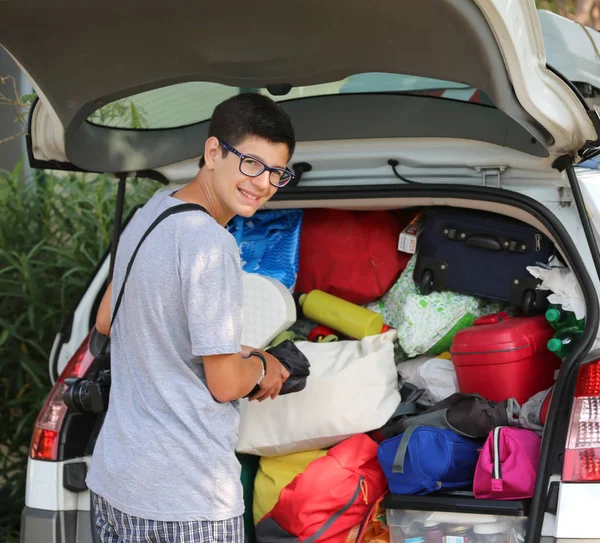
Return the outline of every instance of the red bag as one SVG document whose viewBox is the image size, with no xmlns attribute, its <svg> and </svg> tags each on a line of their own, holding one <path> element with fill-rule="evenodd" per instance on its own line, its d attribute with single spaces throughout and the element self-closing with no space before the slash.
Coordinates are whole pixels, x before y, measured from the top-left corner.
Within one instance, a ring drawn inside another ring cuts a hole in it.
<svg viewBox="0 0 600 543">
<path fill-rule="evenodd" d="M 394 284 L 412 255 L 398 251 L 399 234 L 414 216 L 414 213 L 402 213 L 386 211 L 350 211 L 326 209 L 308 209 L 304 211 L 300 242 L 299 270 L 294 292 L 307 293 L 315 288 L 357 304 L 369 303 L 385 294 Z"/>
<path fill-rule="evenodd" d="M 282 542 L 287 541 L 301 542 L 310 538 L 311 543 L 345 543 L 353 527 L 364 521 L 373 505 L 387 490 L 387 482 L 377 459 L 377 444 L 365 434 L 357 434 L 330 449 L 326 455 L 311 462 L 307 469 L 282 490 L 277 504 L 256 526 L 256 538 L 258 543 Z"/>
<path fill-rule="evenodd" d="M 554 384 L 554 371 L 560 367 L 561 360 L 547 349 L 547 341 L 553 336 L 554 332 L 543 315 L 532 317 L 513 317 L 505 312 L 476 319 L 473 326 L 458 332 L 453 340 L 450 352 L 461 392 L 476 393 L 490 400 L 501 401 L 514 397 L 521 405 L 536 393 L 548 388 Z"/>
</svg>

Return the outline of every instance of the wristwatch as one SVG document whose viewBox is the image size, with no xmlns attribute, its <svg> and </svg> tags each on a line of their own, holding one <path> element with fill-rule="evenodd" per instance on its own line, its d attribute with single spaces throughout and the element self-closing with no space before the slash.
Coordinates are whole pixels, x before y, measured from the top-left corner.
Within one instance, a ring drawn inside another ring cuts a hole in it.
<svg viewBox="0 0 600 543">
<path fill-rule="evenodd" d="M 260 384 L 266 375 L 267 370 L 267 366 L 266 359 L 263 354 L 258 351 L 251 351 L 248 358 L 255 356 L 261 360 L 262 364 L 262 370 L 261 375 L 258 380 L 256 384 L 247 396 L 248 397 L 255 395 L 260 389 Z"/>
</svg>

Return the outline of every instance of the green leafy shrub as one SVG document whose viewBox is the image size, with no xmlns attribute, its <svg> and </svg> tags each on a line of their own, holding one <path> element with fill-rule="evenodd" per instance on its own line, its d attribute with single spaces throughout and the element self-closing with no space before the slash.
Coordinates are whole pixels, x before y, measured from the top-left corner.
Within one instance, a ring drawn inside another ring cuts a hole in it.
<svg viewBox="0 0 600 543">
<path fill-rule="evenodd" d="M 17 541 L 21 510 L 24 504 L 26 466 L 33 426 L 49 390 L 48 359 L 54 338 L 63 320 L 72 309 L 90 278 L 92 271 L 110 244 L 116 200 L 117 181 L 105 175 L 62 174 L 56 175 L 37 171 L 36 180 L 24 180 L 19 165 L 13 172 L 0 172 L 0 422 L 0 542 Z M 135 179 L 127 181 L 125 218 L 133 206 L 145 202 L 159 187 L 155 181 Z"/>
</svg>

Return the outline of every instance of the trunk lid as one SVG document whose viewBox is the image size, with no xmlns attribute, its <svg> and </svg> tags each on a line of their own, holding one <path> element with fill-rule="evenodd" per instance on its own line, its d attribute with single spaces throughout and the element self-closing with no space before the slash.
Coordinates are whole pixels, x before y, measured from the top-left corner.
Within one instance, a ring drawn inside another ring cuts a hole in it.
<svg viewBox="0 0 600 543">
<path fill-rule="evenodd" d="M 275 0 L 206 5 L 173 0 L 166 19 L 163 2 L 127 3 L 106 0 L 98 16 L 91 16 L 88 7 L 70 0 L 47 3 L 37 0 L 0 2 L 0 41 L 29 75 L 40 98 L 31 116 L 30 159 L 39 166 L 113 172 L 150 170 L 200 156 L 212 107 L 228 96 L 250 89 L 271 93 L 289 109 L 301 141 L 423 136 L 421 123 L 433 130 L 443 127 L 444 107 L 423 108 L 426 115 L 416 114 L 431 98 L 422 96 L 411 123 L 396 131 L 390 126 L 380 132 L 372 119 L 385 118 L 386 112 L 415 107 L 414 102 L 377 104 L 373 91 L 402 96 L 415 93 L 400 83 L 353 92 L 353 77 L 407 74 L 420 79 L 419 91 L 437 89 L 423 89 L 422 78 L 445 82 L 447 89 L 473 87 L 491 100 L 495 107 L 472 106 L 493 111 L 486 131 L 476 122 L 460 123 L 448 137 L 476 140 L 489 139 L 494 131 L 518 132 L 520 143 L 501 137 L 498 143 L 519 150 L 549 168 L 556 156 L 576 153 L 599 138 L 594 125 L 578 95 L 560 76 L 547 68 L 540 21 L 533 1 L 509 2 L 502 0 L 423 0 L 417 3 L 379 2 L 377 10 L 368 10 L 360 0 L 325 0 L 314 4 L 295 0 L 286 3 L 285 13 Z M 107 103 L 129 119 L 127 129 L 107 117 Z M 153 112 L 140 113 L 132 96 L 153 100 Z M 372 121 L 365 137 L 366 121 L 346 130 L 356 116 Z M 168 108 L 169 117 L 161 121 L 154 112 Z M 456 100 L 442 100 L 444 106 Z"/>
</svg>

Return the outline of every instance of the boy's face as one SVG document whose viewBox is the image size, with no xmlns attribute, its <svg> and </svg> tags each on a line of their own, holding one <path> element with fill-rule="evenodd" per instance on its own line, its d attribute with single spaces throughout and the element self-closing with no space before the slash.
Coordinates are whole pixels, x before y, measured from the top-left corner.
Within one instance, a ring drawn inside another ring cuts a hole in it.
<svg viewBox="0 0 600 543">
<path fill-rule="evenodd" d="M 275 194 L 278 188 L 270 183 L 270 172 L 266 170 L 257 177 L 251 177 L 240 172 L 240 157 L 230 150 L 224 158 L 222 153 L 223 149 L 216 138 L 211 138 L 218 147 L 212 155 L 211 166 L 213 167 L 215 183 L 214 187 L 215 193 L 223 209 L 233 215 L 239 215 L 245 217 L 250 217 L 266 202 Z M 289 158 L 289 149 L 285 143 L 275 143 L 253 136 L 249 136 L 236 145 L 235 150 L 244 155 L 254 157 L 270 167 L 277 168 L 285 168 Z"/>
</svg>

